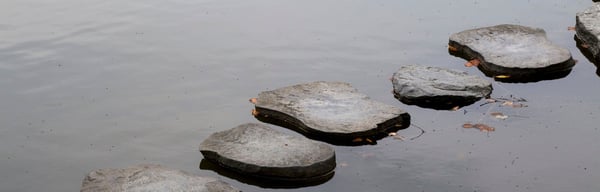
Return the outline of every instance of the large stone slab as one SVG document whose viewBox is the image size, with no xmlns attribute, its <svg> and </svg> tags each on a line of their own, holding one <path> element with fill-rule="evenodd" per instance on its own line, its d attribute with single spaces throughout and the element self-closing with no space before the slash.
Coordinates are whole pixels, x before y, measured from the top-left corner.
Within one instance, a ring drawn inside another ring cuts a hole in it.
<svg viewBox="0 0 600 192">
<path fill-rule="evenodd" d="M 82 185 L 81 192 L 126 192 L 124 191 L 133 192 L 141 191 L 148 192 L 180 191 L 199 192 L 238 192 L 241 191 L 215 178 L 195 176 L 182 171 L 163 167 L 159 165 L 139 165 L 121 169 L 101 169 L 90 172 L 84 179 Z"/>
<path fill-rule="evenodd" d="M 600 45 L 599 41 L 600 37 L 600 3 L 595 3 L 590 7 L 583 11 L 576 14 L 576 40 L 578 40 L 578 44 L 580 49 L 586 54 L 590 54 L 590 60 L 595 63 L 599 63 L 600 59 Z"/>
<path fill-rule="evenodd" d="M 469 105 L 479 100 L 484 97 L 489 97 L 492 91 L 492 86 L 490 82 L 477 76 L 469 75 L 465 72 L 437 67 L 433 67 L 420 65 L 406 65 L 401 67 L 398 71 L 393 74 L 392 80 L 394 96 L 402 102 L 408 104 L 429 108 L 446 110 Z"/>
<path fill-rule="evenodd" d="M 377 140 L 387 136 L 391 132 L 395 132 L 410 125 L 410 117 L 408 113 L 396 107 L 372 100 L 364 94 L 360 93 L 348 83 L 338 82 L 318 82 L 300 84 L 259 93 L 255 106 L 254 116 L 259 120 L 289 128 L 298 132 L 310 138 L 337 144 L 345 145 L 372 144 Z"/>
<path fill-rule="evenodd" d="M 263 124 L 249 123 L 228 130 L 215 133 L 209 136 L 200 146 L 200 151 L 206 159 L 215 163 L 225 168 L 250 176 L 285 181 L 312 182 L 324 179 L 329 179 L 333 172 L 336 165 L 334 149 L 325 143 L 310 140 L 306 138 L 287 135 L 279 132 Z"/>
<path fill-rule="evenodd" d="M 449 52 L 454 55 L 461 57 L 470 61 L 475 59 L 479 63 L 477 67 L 486 75 L 492 77 L 499 81 L 512 82 L 530 82 L 561 78 L 569 74 L 575 63 L 567 49 L 557 46 L 547 39 L 545 31 L 542 29 L 516 25 L 505 24 L 493 26 L 467 30 L 457 33 L 451 35 L 449 42 Z"/>
</svg>

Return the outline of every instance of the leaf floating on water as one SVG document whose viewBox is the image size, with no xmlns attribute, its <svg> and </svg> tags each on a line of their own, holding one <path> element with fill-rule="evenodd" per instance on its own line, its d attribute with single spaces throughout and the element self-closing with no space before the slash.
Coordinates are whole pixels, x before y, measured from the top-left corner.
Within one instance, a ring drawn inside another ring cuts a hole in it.
<svg viewBox="0 0 600 192">
<path fill-rule="evenodd" d="M 460 109 L 460 106 L 456 106 L 451 109 L 452 111 L 456 111 Z"/>
<path fill-rule="evenodd" d="M 495 131 L 495 128 L 484 124 L 475 124 L 465 123 L 464 125 L 463 123 L 463 128 L 476 128 L 481 131 L 486 132 L 490 132 Z"/>
<path fill-rule="evenodd" d="M 465 67 L 469 67 L 478 66 L 480 64 L 480 60 L 476 59 L 472 59 L 474 60 L 471 60 L 465 63 L 464 65 Z"/>
<path fill-rule="evenodd" d="M 515 108 L 519 108 L 526 107 L 528 106 L 521 103 L 510 101 L 505 101 L 500 105 L 505 106 L 507 106 Z"/>
<path fill-rule="evenodd" d="M 496 75 L 495 78 L 502 79 L 510 78 L 510 76 L 508 75 Z"/>
<path fill-rule="evenodd" d="M 250 98 L 249 101 L 250 103 L 255 104 L 256 104 L 258 100 L 256 99 L 258 98 Z"/>
<path fill-rule="evenodd" d="M 490 113 L 490 115 L 498 119 L 504 120 L 508 118 L 508 116 L 503 114 L 504 113 L 498 112 L 494 112 Z"/>
<path fill-rule="evenodd" d="M 457 48 L 450 45 L 448 45 L 448 50 L 453 52 L 457 52 L 459 50 Z"/>
</svg>

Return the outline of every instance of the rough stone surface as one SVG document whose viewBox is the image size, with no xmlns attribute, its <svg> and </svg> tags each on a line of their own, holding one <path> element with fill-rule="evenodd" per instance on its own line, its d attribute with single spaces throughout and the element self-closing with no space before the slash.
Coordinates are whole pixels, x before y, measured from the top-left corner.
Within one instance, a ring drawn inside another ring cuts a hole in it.
<svg viewBox="0 0 600 192">
<path fill-rule="evenodd" d="M 547 39 L 545 31 L 542 29 L 516 25 L 503 24 L 495 26 L 473 29 L 460 32 L 451 35 L 449 45 L 451 46 L 450 53 L 469 60 L 477 59 L 481 62 L 477 67 L 488 76 L 494 77 L 503 76 L 495 80 L 526 82 L 560 78 L 568 75 L 575 63 L 572 59 L 569 51 L 552 43 Z"/>
<path fill-rule="evenodd" d="M 441 68 L 418 65 L 404 65 L 392 76 L 393 92 L 395 97 L 406 104 L 412 104 L 424 107 L 438 109 L 451 109 L 457 106 L 461 107 L 471 104 L 484 97 L 488 97 L 492 91 L 492 86 L 490 82 L 477 76 L 469 75 L 466 72 Z"/>
<path fill-rule="evenodd" d="M 586 44 L 586 49 L 591 53 L 592 61 L 596 62 L 600 61 L 600 45 L 599 41 L 600 37 L 600 3 L 594 3 L 592 6 L 583 11 L 576 14 L 576 37 L 581 43 Z"/>
<path fill-rule="evenodd" d="M 197 176 L 186 173 L 182 171 L 166 168 L 159 165 L 139 165 L 122 169 L 101 169 L 90 172 L 84 179 L 82 185 L 81 192 L 125 192 L 136 192 L 140 191 L 149 192 L 180 191 L 193 192 L 238 192 L 238 190 L 226 183 L 214 178 Z"/>
<path fill-rule="evenodd" d="M 252 176 L 287 181 L 295 180 L 300 181 L 319 180 L 317 179 L 326 178 L 332 174 L 336 165 L 334 149 L 325 143 L 314 141 L 301 137 L 297 137 L 283 134 L 263 124 L 247 123 L 225 131 L 215 133 L 208 137 L 200 146 L 200 151 L 206 159 L 224 167 L 240 173 Z"/>
<path fill-rule="evenodd" d="M 259 93 L 255 107 L 258 114 L 254 116 L 260 120 L 286 127 L 301 133 L 308 137 L 336 144 L 346 144 L 363 141 L 370 143 L 387 136 L 389 132 L 394 132 L 400 129 L 408 127 L 410 123 L 410 116 L 404 111 L 396 107 L 372 100 L 364 94 L 360 93 L 348 83 L 338 82 L 325 82 L 322 81 L 295 85 Z"/>
</svg>

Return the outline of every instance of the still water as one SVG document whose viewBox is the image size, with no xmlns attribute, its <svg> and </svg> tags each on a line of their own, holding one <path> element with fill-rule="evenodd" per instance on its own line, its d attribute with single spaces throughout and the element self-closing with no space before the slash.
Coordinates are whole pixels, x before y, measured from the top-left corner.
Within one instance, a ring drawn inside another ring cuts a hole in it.
<svg viewBox="0 0 600 192">
<path fill-rule="evenodd" d="M 78 191 L 85 174 L 94 169 L 124 167 L 142 163 L 155 163 L 200 175 L 217 177 L 245 191 L 598 191 L 600 187 L 600 119 L 600 78 L 594 72 L 598 69 L 579 52 L 573 39 L 574 32 L 566 29 L 575 24 L 575 14 L 593 3 L 587 0 L 519 0 L 497 1 L 465 0 L 427 2 L 423 1 L 363 0 L 259 0 L 255 1 L 221 0 L 124 1 L 82 0 L 42 1 L 38 0 L 0 0 L 0 146 L 0 191 Z M 263 188 L 221 175 L 213 171 L 198 169 L 202 157 L 197 147 L 209 134 L 248 122 L 258 122 L 249 113 L 254 106 L 247 101 L 262 91 L 317 80 L 348 82 L 371 98 L 406 109 L 411 115 L 413 124 L 424 129 L 426 133 L 412 140 L 420 131 L 414 126 L 399 132 L 406 140 L 387 138 L 374 145 L 353 147 L 335 146 L 338 165 L 334 178 L 320 185 L 289 189 Z M 469 28 L 489 26 L 503 23 L 521 24 L 545 29 L 550 40 L 570 50 L 578 62 L 569 75 L 562 79 L 523 84 L 494 83 L 493 97 L 521 97 L 527 99 L 527 107 L 513 108 L 491 104 L 482 106 L 482 101 L 457 111 L 439 111 L 405 105 L 394 99 L 388 78 L 403 64 L 420 64 L 465 70 L 472 74 L 483 75 L 475 68 L 464 68 L 464 60 L 449 55 L 446 48 L 449 35 Z M 480 123 L 495 127 L 494 133 L 462 128 L 463 123 Z M 484 113 L 501 112 L 509 117 L 505 120 L 497 119 Z"/>
</svg>

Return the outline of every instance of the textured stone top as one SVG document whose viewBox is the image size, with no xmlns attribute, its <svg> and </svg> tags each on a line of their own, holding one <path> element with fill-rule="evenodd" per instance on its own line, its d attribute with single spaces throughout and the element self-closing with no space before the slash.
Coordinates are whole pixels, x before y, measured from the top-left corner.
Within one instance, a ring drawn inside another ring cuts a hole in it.
<svg viewBox="0 0 600 192">
<path fill-rule="evenodd" d="M 393 76 L 392 81 L 394 88 L 394 92 L 404 97 L 414 98 L 419 97 L 454 96 L 469 97 L 474 97 L 481 98 L 490 95 L 492 88 L 491 83 L 484 79 L 478 76 L 470 75 L 466 72 L 462 71 L 419 65 L 404 65 Z"/>
<path fill-rule="evenodd" d="M 377 127 L 378 124 L 406 113 L 399 108 L 369 99 L 367 95 L 360 93 L 348 83 L 338 82 L 321 82 L 323 81 L 291 86 L 263 92 L 258 95 L 258 101 L 255 106 L 285 113 L 300 120 L 309 127 L 326 132 L 343 133 L 363 132 Z"/>
<path fill-rule="evenodd" d="M 576 16 L 576 27 L 577 37 L 589 46 L 588 50 L 597 58 L 600 53 L 600 48 L 598 44 L 600 36 L 600 3 L 594 3 L 593 5 L 581 12 L 578 12 Z"/>
<path fill-rule="evenodd" d="M 450 40 L 468 47 L 482 56 L 485 61 L 497 65 L 508 68 L 543 68 L 570 60 L 572 56 L 567 49 L 557 46 L 548 40 L 544 30 L 542 29 L 516 25 L 505 24 L 494 26 L 468 30 L 450 35 Z"/>
<path fill-rule="evenodd" d="M 360 93 L 348 83 L 338 82 L 324 82 L 320 81 L 286 87 L 260 93 L 256 105 L 257 108 L 264 108 L 281 112 L 298 119 L 308 127 L 321 131 L 331 133 L 347 133 L 364 132 L 378 127 L 378 124 L 407 113 L 396 107 L 372 100 L 364 94 Z"/>
<path fill-rule="evenodd" d="M 203 192 L 240 192 L 228 184 L 218 180 L 215 178 L 195 176 L 182 171 L 167 168 L 157 165 L 139 165 L 122 169 L 101 169 L 90 172 L 85 178 L 82 185 L 81 192 L 104 192 L 108 191 L 115 192 L 153 192 L 176 191 Z"/>
<path fill-rule="evenodd" d="M 307 139 L 303 137 L 297 137 L 283 134 L 263 124 L 249 123 L 228 130 L 215 133 L 208 137 L 200 146 L 200 150 L 205 158 L 218 164 L 242 173 L 259 176 L 275 178 L 279 177 L 286 178 L 299 178 L 297 179 L 316 177 L 330 173 L 335 167 L 335 154 L 334 149 L 327 144 Z"/>
</svg>

